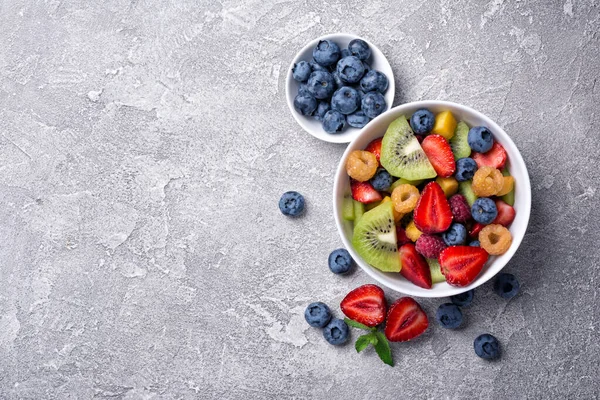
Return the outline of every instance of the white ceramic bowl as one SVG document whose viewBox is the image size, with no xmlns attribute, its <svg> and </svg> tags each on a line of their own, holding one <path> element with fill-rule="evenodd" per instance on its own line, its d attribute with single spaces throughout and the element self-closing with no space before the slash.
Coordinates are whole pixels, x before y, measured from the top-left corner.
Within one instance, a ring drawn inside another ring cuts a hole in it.
<svg viewBox="0 0 600 400">
<path fill-rule="evenodd" d="M 531 200 L 531 189 L 528 171 L 519 151 L 505 131 L 488 117 L 471 108 L 451 102 L 437 101 L 419 101 L 402 105 L 389 110 L 370 122 L 348 146 L 341 160 L 336 173 L 333 194 L 334 215 L 336 224 L 344 244 L 358 265 L 377 282 L 393 290 L 409 295 L 420 297 L 445 297 L 455 295 L 480 286 L 494 276 L 505 266 L 515 253 L 525 234 L 530 216 Z M 507 168 L 515 179 L 515 203 L 516 217 L 509 229 L 513 238 L 511 246 L 507 252 L 500 256 L 491 256 L 478 277 L 467 287 L 454 287 L 445 282 L 434 284 L 433 289 L 426 289 L 416 286 L 397 273 L 383 273 L 365 262 L 352 247 L 352 223 L 342 218 L 342 205 L 344 196 L 351 193 L 349 178 L 345 169 L 346 159 L 350 152 L 364 149 L 372 140 L 383 136 L 389 124 L 402 115 L 410 116 L 419 108 L 427 108 L 435 114 L 447 110 L 451 111 L 457 120 L 465 121 L 469 126 L 487 126 L 492 132 L 495 138 L 506 150 L 508 154 Z"/>
<path fill-rule="evenodd" d="M 368 62 L 372 68 L 381 72 L 388 78 L 389 84 L 388 88 L 384 95 L 388 109 L 391 108 L 394 99 L 395 91 L 395 83 L 392 68 L 383 53 L 372 43 L 365 39 L 355 35 L 343 33 L 336 33 L 320 37 L 310 42 L 295 56 L 288 69 L 286 79 L 286 95 L 289 108 L 292 114 L 300 126 L 306 131 L 316 138 L 329 142 L 336 143 L 348 143 L 358 136 L 360 129 L 354 128 L 348 126 L 343 132 L 336 134 L 330 134 L 324 131 L 320 122 L 309 116 L 304 116 L 297 112 L 293 104 L 299 88 L 299 82 L 295 81 L 292 76 L 292 68 L 298 62 L 303 60 L 309 62 L 312 60 L 312 52 L 320 40 L 328 39 L 337 43 L 341 49 L 346 48 L 351 40 L 358 38 L 362 39 L 370 46 L 372 54 Z"/>
</svg>

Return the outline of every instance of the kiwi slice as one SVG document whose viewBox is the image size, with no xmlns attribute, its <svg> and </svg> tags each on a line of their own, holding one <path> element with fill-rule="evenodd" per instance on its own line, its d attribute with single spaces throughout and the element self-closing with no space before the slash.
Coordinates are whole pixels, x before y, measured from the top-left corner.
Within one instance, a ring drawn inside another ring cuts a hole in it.
<svg viewBox="0 0 600 400">
<path fill-rule="evenodd" d="M 402 184 L 410 184 L 414 186 L 419 186 L 422 182 L 423 184 L 423 180 L 419 180 L 411 181 L 401 178 L 392 183 L 392 185 L 390 187 L 389 192 L 391 193 L 397 187 Z"/>
<path fill-rule="evenodd" d="M 468 181 L 464 181 L 459 183 L 459 187 L 458 189 L 459 193 L 463 195 L 466 199 L 470 207 L 471 206 L 472 206 L 477 197 L 474 193 L 472 189 L 472 182 L 473 181 L 469 180 Z"/>
<path fill-rule="evenodd" d="M 374 267 L 385 272 L 399 272 L 401 268 L 400 258 L 398 254 L 397 245 L 396 228 L 394 223 L 393 206 L 393 202 L 386 202 L 365 213 L 355 225 L 352 242 L 353 247 L 363 259 Z"/>
<path fill-rule="evenodd" d="M 457 124 L 454 135 L 449 141 L 451 148 L 456 160 L 467 157 L 471 156 L 471 149 L 468 143 L 468 133 L 470 129 L 466 123 L 462 121 Z"/>
<path fill-rule="evenodd" d="M 354 201 L 351 196 L 345 196 L 342 202 L 342 216 L 344 220 L 353 221 L 355 217 L 354 216 L 354 206 L 353 201 Z"/>
<path fill-rule="evenodd" d="M 514 185 L 512 190 L 508 193 L 502 196 L 501 197 L 502 200 L 508 204 L 512 206 L 514 205 L 515 194 L 514 191 Z M 503 176 L 510 176 L 509 172 L 505 167 L 502 171 Z"/>
<path fill-rule="evenodd" d="M 401 116 L 389 125 L 382 141 L 381 157 L 380 160 L 381 164 L 391 175 L 413 181 L 416 180 L 436 178 L 436 172 L 426 156 L 407 121 L 406 116 Z"/>
<path fill-rule="evenodd" d="M 353 200 L 354 215 L 354 219 L 355 225 L 363 215 L 365 211 L 365 205 L 359 201 Z"/>
<path fill-rule="evenodd" d="M 437 259 L 426 259 L 427 262 L 429 266 L 432 279 L 432 283 L 436 283 L 445 282 L 445 278 L 441 271 L 441 267 Z"/>
</svg>

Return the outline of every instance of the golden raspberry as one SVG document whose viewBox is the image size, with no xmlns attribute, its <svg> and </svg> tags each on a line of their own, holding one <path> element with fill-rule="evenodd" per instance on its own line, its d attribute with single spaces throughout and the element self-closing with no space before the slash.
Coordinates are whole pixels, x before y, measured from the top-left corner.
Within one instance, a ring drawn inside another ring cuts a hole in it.
<svg viewBox="0 0 600 400">
<path fill-rule="evenodd" d="M 481 197 L 488 197 L 494 195 L 503 188 L 504 181 L 502 173 L 497 169 L 487 166 L 483 166 L 476 171 L 472 183 L 472 189 L 476 196 Z"/>
<path fill-rule="evenodd" d="M 510 176 L 504 176 L 503 179 L 503 185 L 500 191 L 495 194 L 498 196 L 503 196 L 507 194 L 513 190 L 514 186 L 514 177 Z"/>
<path fill-rule="evenodd" d="M 357 150 L 350 153 L 346 162 L 346 170 L 349 176 L 357 181 L 364 182 L 372 178 L 376 173 L 379 163 L 375 155 L 371 152 Z"/>
<path fill-rule="evenodd" d="M 509 248 L 512 242 L 512 237 L 510 231 L 504 226 L 497 224 L 492 224 L 484 227 L 479 233 L 480 246 L 491 255 L 500 255 L 505 253 Z"/>
<path fill-rule="evenodd" d="M 393 190 L 392 195 L 392 201 L 394 204 L 394 208 L 397 212 L 405 214 L 413 210 L 416 206 L 418 200 L 420 196 L 418 190 L 415 186 L 408 184 L 401 184 Z"/>
</svg>

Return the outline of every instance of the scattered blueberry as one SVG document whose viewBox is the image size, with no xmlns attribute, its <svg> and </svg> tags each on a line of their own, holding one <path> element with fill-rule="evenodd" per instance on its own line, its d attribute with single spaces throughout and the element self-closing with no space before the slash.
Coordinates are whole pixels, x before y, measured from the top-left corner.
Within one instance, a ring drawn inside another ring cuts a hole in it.
<svg viewBox="0 0 600 400">
<path fill-rule="evenodd" d="M 341 79 L 337 71 L 338 70 L 336 70 L 331 73 L 333 77 L 336 84 L 336 86 L 338 89 L 344 86 L 345 85 L 343 81 Z"/>
<path fill-rule="evenodd" d="M 313 51 L 313 57 L 316 62 L 322 66 L 326 67 L 331 65 L 338 61 L 340 57 L 341 52 L 339 46 L 334 42 L 330 40 L 321 40 L 317 45 Z"/>
<path fill-rule="evenodd" d="M 292 75 L 295 80 L 301 82 L 306 82 L 312 72 L 312 69 L 309 63 L 305 61 L 299 61 L 298 63 L 294 64 L 294 66 L 292 70 Z"/>
<path fill-rule="evenodd" d="M 450 227 L 447 231 L 443 233 L 443 239 L 445 243 L 449 246 L 463 245 L 466 241 L 467 235 L 467 231 L 464 225 L 457 223 L 452 223 Z"/>
<path fill-rule="evenodd" d="M 463 307 L 469 306 L 472 302 L 474 297 L 474 290 L 472 289 L 470 290 L 457 295 L 451 296 L 450 299 L 454 304 L 458 306 Z"/>
<path fill-rule="evenodd" d="M 334 110 L 329 110 L 323 118 L 323 127 L 326 132 L 331 134 L 340 132 L 344 129 L 346 125 L 346 121 L 345 116 L 338 111 Z"/>
<path fill-rule="evenodd" d="M 476 354 L 480 357 L 484 359 L 494 359 L 499 357 L 501 352 L 499 343 L 497 339 L 493 336 L 489 334 L 482 334 L 475 339 L 474 344 L 474 349 Z"/>
<path fill-rule="evenodd" d="M 331 96 L 335 90 L 336 86 L 335 81 L 333 77 L 329 72 L 321 71 L 314 71 L 310 76 L 307 85 L 309 92 L 317 99 L 325 99 Z"/>
<path fill-rule="evenodd" d="M 477 169 L 477 165 L 475 161 L 471 158 L 461 158 L 456 161 L 456 169 L 455 176 L 456 180 L 460 182 L 465 181 L 472 179 Z"/>
<path fill-rule="evenodd" d="M 386 76 L 380 72 L 375 70 L 369 70 L 363 77 L 360 81 L 360 85 L 361 89 L 365 92 L 376 91 L 383 93 L 387 90 L 388 86 L 388 80 Z"/>
<path fill-rule="evenodd" d="M 328 72 L 330 71 L 326 68 L 322 66 L 313 59 L 309 64 L 311 67 L 313 72 L 318 71 Z"/>
<path fill-rule="evenodd" d="M 471 208 L 472 217 L 475 221 L 485 225 L 490 224 L 496 218 L 498 213 L 497 208 L 493 200 L 489 198 L 477 198 Z"/>
<path fill-rule="evenodd" d="M 343 274 L 349 271 L 353 263 L 353 261 L 349 253 L 346 249 L 341 248 L 335 250 L 330 253 L 328 260 L 328 264 L 331 271 L 336 274 Z"/>
<path fill-rule="evenodd" d="M 331 312 L 329 307 L 325 304 L 321 302 L 314 302 L 308 305 L 304 313 L 305 319 L 309 325 L 313 327 L 322 328 L 327 325 L 331 318 Z"/>
<path fill-rule="evenodd" d="M 362 77 L 363 77 L 365 70 L 363 63 L 357 57 L 353 56 L 349 56 L 340 60 L 337 64 L 337 71 L 342 81 L 351 84 L 359 82 Z"/>
<path fill-rule="evenodd" d="M 351 55 L 350 51 L 346 48 L 341 50 L 341 58 L 343 58 Z"/>
<path fill-rule="evenodd" d="M 517 279 L 514 275 L 507 273 L 499 273 L 496 278 L 493 287 L 494 291 L 500 296 L 505 299 L 510 299 L 517 295 L 520 289 L 520 285 Z"/>
<path fill-rule="evenodd" d="M 331 106 L 333 110 L 337 110 L 343 114 L 350 114 L 356 111 L 360 106 L 360 97 L 357 91 L 351 87 L 345 86 L 335 91 L 332 97 L 331 102 Z"/>
<path fill-rule="evenodd" d="M 420 135 L 426 134 L 430 132 L 433 128 L 435 120 L 435 117 L 433 113 L 427 109 L 419 109 L 412 115 L 410 119 L 410 123 L 411 127 L 415 134 Z"/>
<path fill-rule="evenodd" d="M 315 110 L 316 110 L 317 106 L 317 100 L 309 93 L 299 93 L 294 100 L 294 107 L 300 114 L 305 115 L 312 115 Z"/>
<path fill-rule="evenodd" d="M 480 242 L 479 240 L 474 240 L 469 243 L 469 246 L 474 247 L 481 247 Z"/>
<path fill-rule="evenodd" d="M 363 112 L 370 118 L 374 118 L 386 110 L 387 106 L 386 105 L 385 99 L 381 93 L 377 92 L 369 92 L 364 95 L 362 99 L 361 107 Z"/>
<path fill-rule="evenodd" d="M 349 330 L 348 326 L 344 320 L 338 319 L 332 319 L 325 327 L 323 331 L 323 336 L 330 344 L 335 345 L 341 345 L 347 342 L 349 338 Z"/>
<path fill-rule="evenodd" d="M 476 126 L 469 130 L 467 139 L 468 143 L 472 150 L 480 153 L 484 153 L 488 151 L 492 148 L 493 144 L 493 136 L 489 129 L 485 127 L 481 126 Z"/>
<path fill-rule="evenodd" d="M 331 109 L 331 104 L 326 101 L 319 101 L 316 110 L 314 114 L 314 118 L 319 121 L 322 121 L 325 114 Z"/>
<path fill-rule="evenodd" d="M 371 179 L 370 182 L 374 189 L 378 191 L 388 191 L 392 183 L 392 178 L 390 174 L 384 169 L 379 169 Z"/>
<path fill-rule="evenodd" d="M 303 196 L 297 192 L 293 191 L 289 191 L 284 193 L 281 197 L 279 201 L 279 207 L 282 213 L 285 215 L 294 217 L 300 215 L 304 209 L 305 201 Z"/>
<path fill-rule="evenodd" d="M 371 50 L 368 44 L 364 40 L 358 39 L 354 39 L 349 43 L 348 48 L 349 52 L 354 56 L 361 60 L 361 61 L 365 61 L 369 58 L 371 54 Z"/>
<path fill-rule="evenodd" d="M 462 313 L 460 309 L 456 304 L 450 303 L 446 303 L 439 306 L 436 313 L 436 318 L 439 324 L 443 327 L 449 329 L 456 329 L 461 325 L 462 321 Z"/>
<path fill-rule="evenodd" d="M 349 115 L 348 114 L 346 118 L 348 125 L 349 125 L 355 128 L 362 128 L 367 125 L 367 124 L 370 120 L 361 109 Z"/>
</svg>

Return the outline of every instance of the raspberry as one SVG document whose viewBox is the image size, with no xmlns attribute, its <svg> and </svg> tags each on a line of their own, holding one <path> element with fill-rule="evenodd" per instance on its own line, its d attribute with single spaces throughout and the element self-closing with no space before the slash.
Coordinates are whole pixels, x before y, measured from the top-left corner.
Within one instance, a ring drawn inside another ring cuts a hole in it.
<svg viewBox="0 0 600 400">
<path fill-rule="evenodd" d="M 472 183 L 472 189 L 476 196 L 481 197 L 488 197 L 494 195 L 503 188 L 504 180 L 501 172 L 493 167 L 483 166 L 476 171 Z"/>
<path fill-rule="evenodd" d="M 415 207 L 420 195 L 418 190 L 415 186 L 408 184 L 401 184 L 393 190 L 392 195 L 392 200 L 394 204 L 394 207 L 397 212 L 405 214 L 413 210 Z"/>
<path fill-rule="evenodd" d="M 471 213 L 470 208 L 466 199 L 462 194 L 456 194 L 449 198 L 449 202 L 454 220 L 454 221 L 458 222 L 463 223 L 467 222 L 471 217 Z"/>
<path fill-rule="evenodd" d="M 350 153 L 346 162 L 346 170 L 349 176 L 357 181 L 364 182 L 372 178 L 376 173 L 379 163 L 375 155 L 371 152 L 357 150 Z"/>
<path fill-rule="evenodd" d="M 445 249 L 447 246 L 444 241 L 441 237 L 427 234 L 423 234 L 416 240 L 415 247 L 418 252 L 426 258 L 437 259 L 441 251 Z"/>
<path fill-rule="evenodd" d="M 509 248 L 512 242 L 512 237 L 510 231 L 504 226 L 497 224 L 492 224 L 484 227 L 479 234 L 479 239 L 481 247 L 491 255 L 500 255 L 505 253 Z"/>
<path fill-rule="evenodd" d="M 497 196 L 503 196 L 507 194 L 513 190 L 514 186 L 514 177 L 510 176 L 504 176 L 503 179 L 503 185 L 499 192 L 496 193 Z"/>
</svg>

